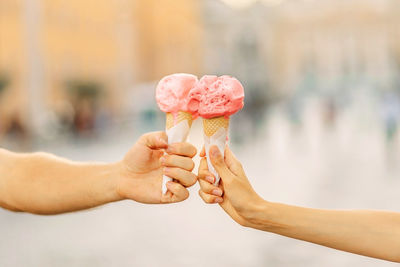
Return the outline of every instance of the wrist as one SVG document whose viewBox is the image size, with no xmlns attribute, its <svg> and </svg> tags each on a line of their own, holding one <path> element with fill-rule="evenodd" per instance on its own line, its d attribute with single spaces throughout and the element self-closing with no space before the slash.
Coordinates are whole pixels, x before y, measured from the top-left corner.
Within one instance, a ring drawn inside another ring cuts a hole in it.
<svg viewBox="0 0 400 267">
<path fill-rule="evenodd" d="M 262 197 L 258 197 L 253 201 L 249 202 L 249 204 L 245 210 L 241 212 L 241 216 L 244 218 L 247 223 L 246 227 L 247 226 L 253 228 L 258 228 L 257 226 L 262 224 L 265 216 L 266 218 L 266 214 L 268 211 L 268 202 L 261 198 Z"/>
<path fill-rule="evenodd" d="M 119 198 L 119 200 L 124 200 L 128 199 L 138 201 L 136 200 L 137 194 L 137 193 L 135 189 L 138 188 L 140 179 L 138 181 L 138 174 L 134 173 L 128 165 L 124 161 L 120 161 L 115 164 L 117 169 L 117 173 L 115 181 L 116 186 L 115 187 L 115 191 Z"/>
<path fill-rule="evenodd" d="M 289 228 L 289 225 L 283 223 L 281 214 L 284 213 L 280 204 L 266 201 L 260 198 L 260 200 L 253 203 L 246 218 L 248 222 L 248 227 L 254 228 L 260 230 L 275 233 L 285 231 Z"/>
<path fill-rule="evenodd" d="M 113 172 L 114 174 L 112 180 L 112 189 L 113 193 L 118 201 L 127 199 L 127 198 L 122 189 L 123 188 L 122 184 L 123 184 L 126 177 L 126 173 L 127 173 L 126 167 L 122 161 L 118 161 L 120 162 L 113 163 L 112 166 Z"/>
<path fill-rule="evenodd" d="M 252 201 L 245 213 L 242 214 L 246 221 L 247 222 L 245 226 L 256 229 L 271 232 L 275 232 L 277 227 L 282 227 L 276 221 L 277 216 L 273 215 L 278 213 L 275 203 L 269 202 L 265 200 L 258 196 L 256 200 Z"/>
<path fill-rule="evenodd" d="M 118 162 L 114 163 L 110 163 L 106 164 L 106 168 L 102 175 L 104 177 L 103 182 L 103 191 L 102 189 L 105 199 L 106 197 L 106 202 L 113 202 L 123 200 L 118 191 L 119 182 L 121 175 L 121 164 Z"/>
</svg>

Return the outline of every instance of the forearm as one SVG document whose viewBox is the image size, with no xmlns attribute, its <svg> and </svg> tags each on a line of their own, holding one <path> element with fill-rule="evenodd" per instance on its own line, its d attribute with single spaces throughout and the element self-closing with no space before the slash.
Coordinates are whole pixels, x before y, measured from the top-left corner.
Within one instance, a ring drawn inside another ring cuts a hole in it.
<svg viewBox="0 0 400 267">
<path fill-rule="evenodd" d="M 400 213 L 377 211 L 341 211 L 312 209 L 292 206 L 275 203 L 267 203 L 257 207 L 257 211 L 253 217 L 251 227 L 302 240 L 349 252 L 372 257 L 393 261 L 400 262 Z"/>
<path fill-rule="evenodd" d="M 16 210 L 40 214 L 54 214 L 90 208 L 110 202 L 120 200 L 115 187 L 119 172 L 118 164 L 82 163 L 78 163 L 55 157 L 51 155 L 42 153 L 28 154 L 14 154 L 0 149 L 0 206 L 7 209 Z"/>
</svg>

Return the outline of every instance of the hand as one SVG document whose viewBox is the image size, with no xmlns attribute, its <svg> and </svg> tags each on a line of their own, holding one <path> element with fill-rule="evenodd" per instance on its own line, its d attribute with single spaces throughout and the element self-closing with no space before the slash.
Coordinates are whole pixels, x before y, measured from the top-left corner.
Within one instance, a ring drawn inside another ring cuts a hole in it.
<svg viewBox="0 0 400 267">
<path fill-rule="evenodd" d="M 131 199 L 138 202 L 150 204 L 179 202 L 188 198 L 189 193 L 186 187 L 189 187 L 196 183 L 197 179 L 196 175 L 191 172 L 194 167 L 194 163 L 192 159 L 197 153 L 196 148 L 188 143 L 167 144 L 167 136 L 165 132 L 156 132 L 143 135 L 133 147 L 126 155 L 122 162 L 119 163 L 120 175 L 118 179 L 118 194 L 123 198 Z M 163 173 L 177 181 L 175 182 L 167 182 L 168 191 L 164 196 L 161 191 Z"/>
<path fill-rule="evenodd" d="M 241 164 L 236 158 L 230 149 L 227 147 L 225 151 L 225 160 L 222 156 L 217 146 L 212 146 L 210 149 L 210 159 L 215 169 L 221 177 L 220 183 L 218 187 L 213 185 L 215 178 L 212 173 L 208 171 L 207 161 L 205 157 L 204 148 L 200 155 L 202 157 L 199 168 L 199 175 L 198 175 L 200 187 L 199 195 L 207 204 L 219 203 L 222 208 L 238 223 L 242 225 L 251 227 L 254 222 L 257 209 L 264 206 L 265 201 L 255 192 L 246 176 Z"/>
</svg>

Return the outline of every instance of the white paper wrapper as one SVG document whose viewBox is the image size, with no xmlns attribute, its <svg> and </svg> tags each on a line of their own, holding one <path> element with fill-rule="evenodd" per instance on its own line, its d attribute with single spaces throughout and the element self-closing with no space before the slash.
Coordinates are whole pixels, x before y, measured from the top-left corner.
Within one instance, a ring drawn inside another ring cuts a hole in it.
<svg viewBox="0 0 400 267">
<path fill-rule="evenodd" d="M 189 124 L 187 120 L 183 120 L 169 129 L 166 130 L 166 131 L 168 138 L 168 144 L 184 142 L 187 138 L 190 130 L 190 128 Z M 169 181 L 172 181 L 172 179 L 164 174 L 162 184 L 162 194 L 165 194 L 167 191 L 166 183 Z"/>
<path fill-rule="evenodd" d="M 211 173 L 213 173 L 216 179 L 214 185 L 218 186 L 220 179 L 220 177 L 214 168 L 211 162 L 209 155 L 209 151 L 211 146 L 216 145 L 219 149 L 223 157 L 224 155 L 228 131 L 225 128 L 221 127 L 215 134 L 210 137 L 204 134 L 205 149 L 207 160 L 208 168 Z"/>
</svg>

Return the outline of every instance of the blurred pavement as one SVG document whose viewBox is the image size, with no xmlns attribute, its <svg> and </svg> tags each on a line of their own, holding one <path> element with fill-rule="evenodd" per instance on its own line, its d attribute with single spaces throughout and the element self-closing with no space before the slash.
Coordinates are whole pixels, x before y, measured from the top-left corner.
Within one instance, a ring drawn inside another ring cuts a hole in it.
<svg viewBox="0 0 400 267">
<path fill-rule="evenodd" d="M 146 205 L 125 201 L 87 211 L 57 216 L 38 216 L 0 211 L 0 267 L 36 266 L 45 267 L 61 266 L 208 266 L 212 267 L 231 266 L 297 266 L 316 267 L 351 266 L 376 267 L 395 266 L 395 264 L 337 251 L 315 245 L 241 227 L 233 222 L 218 206 L 206 206 L 197 195 L 197 184 L 191 191 L 190 199 L 180 204 L 166 206 Z M 294 131 L 279 109 L 273 110 L 267 118 L 264 137 L 238 145 L 231 146 L 246 168 L 247 173 L 256 190 L 267 200 L 319 208 L 346 209 L 387 209 L 400 211 L 400 167 L 387 165 L 383 134 L 376 125 L 355 123 L 354 112 L 343 113 L 334 130 L 325 131 L 318 118 L 318 105 L 311 102 L 305 116 L 303 127 Z M 41 145 L 39 149 L 76 160 L 118 161 L 141 133 L 132 129 L 122 129 L 119 133 L 91 142 L 62 142 Z M 200 122 L 196 121 L 189 140 L 200 148 L 202 140 Z"/>
</svg>

